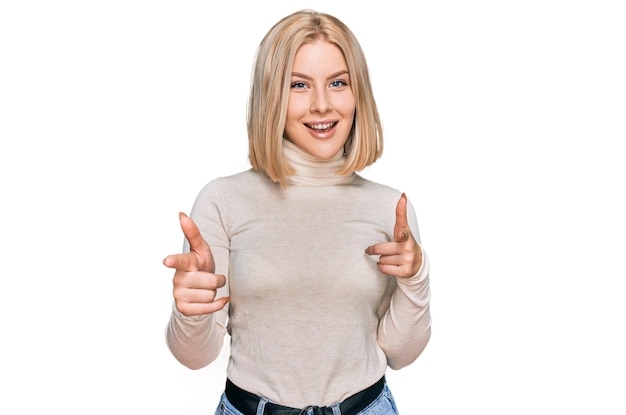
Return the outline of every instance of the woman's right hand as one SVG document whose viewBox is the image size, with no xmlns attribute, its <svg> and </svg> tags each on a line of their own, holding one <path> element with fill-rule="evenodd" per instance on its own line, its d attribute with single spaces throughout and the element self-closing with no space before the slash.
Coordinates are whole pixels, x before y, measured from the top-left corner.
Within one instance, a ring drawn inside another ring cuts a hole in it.
<svg viewBox="0 0 626 415">
<path fill-rule="evenodd" d="M 189 253 L 170 255 L 163 260 L 164 265 L 169 268 L 175 269 L 175 274 L 173 280 L 173 293 L 177 309 L 185 316 L 209 314 L 224 308 L 230 298 L 226 297 L 217 298 L 217 289 L 223 287 L 226 283 L 226 276 L 215 274 L 215 265 L 213 256 L 209 246 L 202 236 L 195 222 L 185 214 L 181 212 L 179 218 L 182 230 L 190 245 Z"/>
</svg>

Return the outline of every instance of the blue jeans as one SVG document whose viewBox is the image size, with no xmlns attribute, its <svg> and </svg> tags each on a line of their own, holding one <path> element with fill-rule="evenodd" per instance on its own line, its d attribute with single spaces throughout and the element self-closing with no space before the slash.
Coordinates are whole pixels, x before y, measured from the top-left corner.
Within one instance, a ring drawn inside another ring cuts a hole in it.
<svg viewBox="0 0 626 415">
<path fill-rule="evenodd" d="M 390 390 L 386 384 L 377 398 L 368 406 L 356 415 L 398 415 L 398 411 L 394 400 Z M 228 400 L 225 394 L 222 394 L 220 402 L 216 410 L 215 415 L 245 415 L 236 409 Z M 262 415 L 266 403 L 269 402 L 266 398 L 262 398 L 257 409 L 256 415 Z M 333 411 L 333 415 L 341 415 L 341 412 L 339 408 L 339 402 L 331 407 Z M 304 411 L 302 415 L 307 415 L 309 412 Z"/>
</svg>

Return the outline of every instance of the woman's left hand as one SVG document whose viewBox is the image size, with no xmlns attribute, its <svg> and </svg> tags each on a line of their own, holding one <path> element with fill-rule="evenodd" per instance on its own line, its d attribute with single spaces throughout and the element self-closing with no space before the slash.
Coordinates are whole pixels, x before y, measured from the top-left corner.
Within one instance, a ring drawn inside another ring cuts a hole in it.
<svg viewBox="0 0 626 415">
<path fill-rule="evenodd" d="M 422 264 L 422 252 L 421 248 L 414 238 L 408 224 L 407 215 L 407 199 L 405 194 L 403 193 L 398 202 L 396 208 L 396 220 L 394 228 L 394 241 L 376 244 L 368 247 L 365 252 L 369 255 L 380 255 L 377 265 L 380 271 L 386 274 L 402 278 L 406 278 L 414 276 L 419 270 Z"/>
</svg>

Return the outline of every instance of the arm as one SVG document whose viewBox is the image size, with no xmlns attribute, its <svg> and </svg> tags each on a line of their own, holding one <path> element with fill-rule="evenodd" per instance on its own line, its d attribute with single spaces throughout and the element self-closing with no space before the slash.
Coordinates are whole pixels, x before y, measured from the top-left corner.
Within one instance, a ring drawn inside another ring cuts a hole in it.
<svg viewBox="0 0 626 415">
<path fill-rule="evenodd" d="M 396 210 L 396 223 L 394 229 L 394 241 L 375 245 L 367 248 L 366 252 L 371 255 L 380 255 L 378 266 L 381 272 L 391 275 L 388 292 L 379 310 L 380 319 L 377 336 L 378 342 L 387 357 L 388 365 L 393 369 L 399 369 L 410 364 L 422 353 L 430 338 L 431 331 L 429 273 L 429 262 L 419 243 L 419 233 L 414 210 L 403 195 L 399 200 Z"/>
<path fill-rule="evenodd" d="M 408 278 L 392 278 L 391 283 L 393 289 L 387 310 L 382 317 L 379 324 L 377 338 L 380 346 L 387 356 L 388 364 L 392 369 L 399 369 L 408 365 L 415 361 L 425 348 L 430 338 L 431 332 L 431 321 L 429 305 L 430 300 L 429 279 L 429 263 L 426 255 L 423 254 L 423 264 L 420 270 L 415 276 Z"/>
<path fill-rule="evenodd" d="M 166 342 L 173 355 L 183 364 L 192 369 L 198 369 L 206 366 L 216 359 L 222 349 L 228 313 L 228 285 L 225 277 L 228 273 L 229 253 L 229 241 L 219 208 L 220 193 L 217 183 L 213 181 L 201 191 L 194 204 L 191 215 L 192 219 L 181 214 L 181 225 L 186 237 L 182 254 L 169 256 L 164 261 L 165 266 L 177 269 L 174 278 L 174 294 L 175 300 L 166 333 Z"/>
</svg>

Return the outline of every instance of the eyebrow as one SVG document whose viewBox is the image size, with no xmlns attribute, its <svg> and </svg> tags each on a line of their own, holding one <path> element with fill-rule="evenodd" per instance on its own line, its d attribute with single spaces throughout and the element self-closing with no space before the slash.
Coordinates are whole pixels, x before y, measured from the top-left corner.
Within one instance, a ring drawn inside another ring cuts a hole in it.
<svg viewBox="0 0 626 415">
<path fill-rule="evenodd" d="M 342 70 L 330 75 L 327 79 L 335 78 L 345 74 L 349 75 L 349 71 L 347 70 Z M 297 72 L 292 72 L 291 76 L 294 77 L 298 77 L 310 80 L 311 78 L 310 76 Z"/>
</svg>

